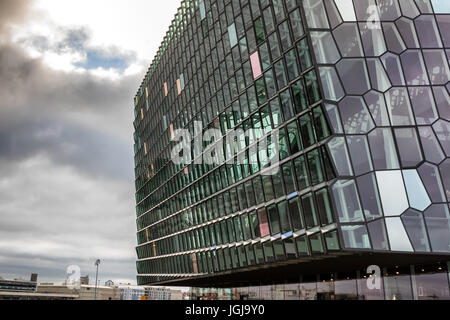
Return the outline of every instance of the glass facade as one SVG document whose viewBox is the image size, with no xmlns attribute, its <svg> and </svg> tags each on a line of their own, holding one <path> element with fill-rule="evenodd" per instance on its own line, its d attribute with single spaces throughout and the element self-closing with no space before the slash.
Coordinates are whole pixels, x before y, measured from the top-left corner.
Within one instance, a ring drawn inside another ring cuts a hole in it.
<svg viewBox="0 0 450 320">
<path fill-rule="evenodd" d="M 390 268 L 384 268 L 378 287 L 373 288 L 367 284 L 373 282 L 373 274 L 368 274 L 366 270 L 321 274 L 302 278 L 298 283 L 292 283 L 261 286 L 225 288 L 190 288 L 190 300 L 450 300 L 450 295 L 446 265 L 440 264 L 432 264 L 403 267 L 397 265 Z"/>
<path fill-rule="evenodd" d="M 151 284 L 210 278 L 212 285 L 218 276 L 244 271 L 317 260 L 342 254 L 378 253 L 436 256 L 436 263 L 450 260 L 450 39 L 445 31 L 450 29 L 450 11 L 445 1 L 421 0 L 227 0 L 185 0 L 182 4 L 135 98 L 135 162 L 138 242 L 137 253 L 138 284 Z M 352 276 L 341 273 L 295 284 L 283 284 L 283 290 L 238 288 L 257 298 L 281 291 L 285 298 L 361 297 L 359 271 L 347 270 Z M 383 292 L 378 296 L 388 299 L 418 298 L 417 286 L 440 277 L 413 272 L 414 266 L 407 266 L 409 280 L 389 275 L 393 266 L 386 265 Z M 180 165 L 172 161 L 180 128 L 192 133 L 181 140 L 190 147 L 177 153 L 185 160 Z M 219 159 L 217 149 L 230 156 L 226 161 L 205 161 L 206 157 Z M 232 144 L 222 145 L 234 132 L 253 132 L 231 138 Z M 229 289 L 215 295 L 237 296 Z M 205 139 L 211 128 L 219 133 Z M 426 296 L 430 294 L 425 286 L 422 293 Z M 260 147 L 264 140 L 269 148 Z"/>
</svg>

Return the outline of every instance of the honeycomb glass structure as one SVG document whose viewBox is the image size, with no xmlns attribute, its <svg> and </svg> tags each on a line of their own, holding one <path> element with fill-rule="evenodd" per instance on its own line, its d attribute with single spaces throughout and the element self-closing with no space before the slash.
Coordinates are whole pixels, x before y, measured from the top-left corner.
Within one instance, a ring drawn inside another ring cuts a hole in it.
<svg viewBox="0 0 450 320">
<path fill-rule="evenodd" d="M 135 161 L 138 243 L 138 284 L 169 284 L 214 287 L 258 286 L 258 298 L 262 298 L 264 286 L 298 282 L 312 275 L 316 288 L 322 274 L 334 273 L 324 284 L 348 273 L 355 273 L 355 293 L 357 297 L 359 270 L 372 264 L 380 266 L 387 277 L 404 267 L 409 276 L 423 264 L 433 264 L 445 272 L 450 255 L 450 9 L 447 1 L 431 0 L 184 0 L 135 98 Z M 206 163 L 205 158 L 234 132 L 255 129 L 255 135 L 238 137 L 223 151 L 232 156 L 230 161 Z M 192 133 L 182 141 L 193 148 L 183 152 L 184 162 L 177 165 L 172 161 L 179 128 Z M 399 295 L 389 291 L 391 278 L 386 277 L 382 296 L 388 299 Z M 270 150 L 259 148 L 262 140 L 277 146 L 276 162 Z M 221 134 L 202 141 L 210 128 Z M 412 299 L 419 295 L 411 291 Z"/>
</svg>

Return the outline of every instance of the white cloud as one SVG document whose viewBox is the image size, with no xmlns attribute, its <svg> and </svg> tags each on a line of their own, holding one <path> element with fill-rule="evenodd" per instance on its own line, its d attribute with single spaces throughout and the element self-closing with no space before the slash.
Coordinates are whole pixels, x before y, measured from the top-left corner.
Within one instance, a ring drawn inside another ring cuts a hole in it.
<svg viewBox="0 0 450 320">
<path fill-rule="evenodd" d="M 35 13 L 30 21 L 15 28 L 14 40 L 18 42 L 22 39 L 38 36 L 45 38 L 48 42 L 54 45 L 60 43 L 62 32 L 66 29 L 76 29 L 82 27 L 90 33 L 86 43 L 87 48 L 102 48 L 106 50 L 111 46 L 124 51 L 136 53 L 137 62 L 126 70 L 127 75 L 134 73 L 144 72 L 154 57 L 158 48 L 182 1 L 178 0 L 154 1 L 142 0 L 113 1 L 107 0 L 35 0 L 33 8 Z M 21 43 L 32 57 L 43 57 L 45 62 L 53 69 L 68 71 L 76 71 L 75 63 L 85 60 L 84 52 L 73 50 L 55 52 L 46 48 L 37 49 L 28 43 Z"/>
<path fill-rule="evenodd" d="M 27 277 L 30 272 L 39 272 L 41 281 L 63 281 L 68 264 L 78 264 L 86 274 L 94 272 L 93 259 L 100 258 L 105 261 L 101 264 L 102 280 L 131 279 L 125 281 L 134 283 L 136 232 L 132 153 L 133 149 L 133 97 L 171 22 L 181 1 L 117 0 L 113 1 L 99 0 L 36 0 L 26 19 L 18 11 L 16 19 L 0 20 L 0 64 L 4 67 L 0 76 L 0 274 L 4 277 Z M 101 57 L 115 58 L 119 55 L 130 59 L 124 70 L 96 67 L 86 70 L 79 62 L 86 62 L 88 50 L 102 52 Z M 25 11 L 25 7 L 17 8 L 18 0 L 8 0 L 8 10 Z M 11 30 L 6 24 L 22 22 Z M 1 11 L 0 17 L 10 17 L 6 10 Z M 24 6 L 29 1 L 20 1 Z"/>
<path fill-rule="evenodd" d="M 2 255 L 9 254 L 14 255 L 8 259 L 13 261 L 25 256 L 32 258 L 38 258 L 40 267 L 52 266 L 64 273 L 67 263 L 81 265 L 97 258 L 108 261 L 127 263 L 129 273 L 134 267 L 135 226 L 133 209 L 134 201 L 132 184 L 122 181 L 94 178 L 80 172 L 69 166 L 54 163 L 46 155 L 37 155 L 18 163 L 10 169 L 10 173 L 1 172 L 0 183 L 0 191 L 3 199 L 0 203 L 0 211 L 3 225 L 0 229 L 0 251 Z M 115 263 L 104 263 L 103 268 L 104 273 L 114 274 Z M 2 265 L 6 261 L 2 258 Z"/>
</svg>

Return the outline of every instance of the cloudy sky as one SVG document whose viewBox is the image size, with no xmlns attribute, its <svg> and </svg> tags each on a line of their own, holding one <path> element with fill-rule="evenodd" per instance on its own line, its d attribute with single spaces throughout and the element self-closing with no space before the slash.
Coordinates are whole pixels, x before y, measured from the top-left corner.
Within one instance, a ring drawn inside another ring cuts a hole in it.
<svg viewBox="0 0 450 320">
<path fill-rule="evenodd" d="M 135 249 L 136 242 L 134 188 L 133 141 L 133 97 L 181 2 L 177 0 L 154 1 L 149 0 L 0 0 L 0 276 L 6 279 L 22 277 L 27 279 L 32 272 L 39 273 L 39 281 L 64 282 L 67 266 L 79 265 L 83 273 L 95 277 L 94 261 L 101 258 L 100 277 L 101 283 L 110 280 L 135 283 Z"/>
</svg>

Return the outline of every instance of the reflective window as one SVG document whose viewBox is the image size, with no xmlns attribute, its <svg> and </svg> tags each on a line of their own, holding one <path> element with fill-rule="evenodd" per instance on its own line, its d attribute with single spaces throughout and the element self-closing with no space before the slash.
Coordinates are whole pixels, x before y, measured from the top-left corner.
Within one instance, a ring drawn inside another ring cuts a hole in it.
<svg viewBox="0 0 450 320">
<path fill-rule="evenodd" d="M 409 199 L 410 205 L 411 207 L 421 211 L 424 211 L 431 203 L 430 199 L 424 186 L 416 170 L 404 170 L 403 173 L 405 184 Z"/>
<path fill-rule="evenodd" d="M 337 173 L 340 176 L 349 176 L 353 175 L 353 171 L 351 166 L 350 161 L 349 155 L 346 143 L 344 137 L 335 137 L 328 143 L 328 147 L 330 151 L 331 156 L 336 167 Z"/>
<path fill-rule="evenodd" d="M 298 113 L 306 109 L 308 105 L 308 103 L 302 79 L 300 79 L 291 86 L 292 93 L 296 110 L 297 112 Z"/>
<path fill-rule="evenodd" d="M 450 300 L 450 295 L 449 288 L 447 284 L 447 274 L 445 265 L 437 264 L 436 265 L 416 266 L 414 280 L 416 284 L 416 294 L 419 300 Z"/>
<path fill-rule="evenodd" d="M 228 32 L 230 44 L 231 47 L 235 47 L 233 46 L 237 45 L 238 39 L 237 41 L 237 36 L 235 24 L 233 22 L 228 28 Z"/>
<path fill-rule="evenodd" d="M 336 66 L 339 74 L 343 82 L 344 87 L 347 94 L 361 95 L 366 93 L 371 87 L 367 67 L 364 59 L 342 59 Z"/>
<path fill-rule="evenodd" d="M 358 28 L 356 24 L 346 24 L 344 23 L 335 29 L 333 32 L 334 37 L 338 46 L 343 57 L 362 57 L 363 53 L 362 46 L 359 34 Z"/>
<path fill-rule="evenodd" d="M 433 7 L 435 13 L 450 13 L 450 4 L 448 1 L 444 0 L 431 0 Z"/>
<path fill-rule="evenodd" d="M 348 134 L 355 134 L 366 133 L 374 128 L 374 124 L 371 117 L 366 105 L 362 98 L 351 97 L 347 97 L 339 103 L 339 108 L 341 115 L 345 131 Z"/>
<path fill-rule="evenodd" d="M 380 128 L 372 131 L 369 135 L 369 141 L 372 157 L 373 163 L 376 170 L 395 169 L 399 169 L 399 163 L 391 130 L 389 129 Z"/>
<path fill-rule="evenodd" d="M 423 85 L 429 85 L 429 82 L 426 70 L 424 61 L 420 50 L 408 50 L 401 55 L 401 59 L 404 66 L 405 66 L 404 71 L 407 84 L 412 86 Z"/>
<path fill-rule="evenodd" d="M 260 236 L 263 237 L 270 235 L 269 222 L 268 223 L 267 213 L 265 208 L 262 208 L 258 210 L 259 226 L 260 230 L 259 231 Z"/>
<path fill-rule="evenodd" d="M 384 283 L 385 295 L 385 300 L 413 300 L 412 287 L 410 273 L 409 268 L 393 268 L 385 271 L 383 279 Z"/>
<path fill-rule="evenodd" d="M 308 170 L 306 164 L 305 158 L 304 156 L 300 156 L 294 160 L 294 164 L 297 178 L 298 188 L 300 191 L 305 189 L 305 188 L 309 187 L 310 183 L 309 182 Z"/>
<path fill-rule="evenodd" d="M 319 101 L 321 98 L 319 86 L 317 80 L 317 76 L 314 70 L 313 70 L 305 74 L 306 90 L 308 95 L 309 103 L 313 104 Z"/>
<path fill-rule="evenodd" d="M 337 231 L 333 231 L 325 234 L 324 235 L 327 251 L 339 251 L 340 249 L 339 240 Z"/>
<path fill-rule="evenodd" d="M 289 207 L 290 219 L 292 223 L 293 231 L 297 231 L 303 229 L 304 227 L 304 223 L 300 205 L 299 198 L 296 197 L 296 198 L 289 200 Z"/>
<path fill-rule="evenodd" d="M 445 202 L 446 198 L 442 184 L 439 172 L 438 167 L 428 163 L 424 163 L 418 170 L 419 174 L 430 197 L 433 202 Z"/>
<path fill-rule="evenodd" d="M 385 94 L 387 103 L 388 111 L 390 115 L 391 121 L 393 126 L 414 125 L 415 123 L 414 117 L 413 115 L 409 98 L 408 91 L 404 88 L 393 88 Z"/>
<path fill-rule="evenodd" d="M 277 261 L 281 261 L 286 260 L 286 255 L 285 255 L 283 243 L 281 239 L 279 240 L 273 242 L 273 243 L 275 259 Z"/>
<path fill-rule="evenodd" d="M 344 239 L 345 247 L 351 249 L 369 249 L 371 248 L 369 236 L 365 225 L 353 225 L 349 226 L 341 226 L 342 234 Z"/>
<path fill-rule="evenodd" d="M 390 250 L 388 238 L 386 229 L 385 224 L 383 219 L 380 219 L 367 224 L 371 240 L 373 247 L 374 250 Z"/>
<path fill-rule="evenodd" d="M 309 256 L 310 254 L 310 252 L 306 236 L 302 236 L 295 239 L 297 250 L 299 256 Z"/>
<path fill-rule="evenodd" d="M 430 246 L 428 240 L 425 224 L 422 213 L 414 210 L 410 209 L 402 215 L 402 219 L 403 223 L 411 241 L 415 251 L 426 252 L 430 252 Z"/>
<path fill-rule="evenodd" d="M 258 18 L 254 23 L 256 38 L 257 44 L 258 44 L 262 43 L 265 39 L 265 35 L 263 23 L 262 18 Z"/>
<path fill-rule="evenodd" d="M 412 252 L 414 251 L 407 234 L 402 222 L 400 218 L 386 218 L 385 220 L 389 239 L 392 252 L 393 251 Z"/>
<path fill-rule="evenodd" d="M 303 212 L 305 220 L 306 226 L 308 229 L 313 228 L 319 225 L 319 222 L 318 217 L 316 212 L 316 208 L 312 194 L 307 194 L 301 198 Z"/>
<path fill-rule="evenodd" d="M 273 248 L 272 243 L 271 241 L 268 241 L 263 244 L 265 260 L 266 263 L 274 262 L 275 260 L 274 252 Z"/>
<path fill-rule="evenodd" d="M 322 64 L 334 64 L 340 59 L 340 55 L 332 36 L 331 32 L 319 31 L 312 31 L 311 34 L 312 42 L 315 53 L 317 59 L 317 63 Z"/>
<path fill-rule="evenodd" d="M 334 221 L 331 204 L 330 202 L 329 193 L 327 188 L 317 191 L 315 195 L 317 203 L 317 209 L 322 225 L 325 226 L 333 223 Z"/>
<path fill-rule="evenodd" d="M 311 180 L 312 185 L 315 185 L 321 183 L 325 181 L 325 178 L 322 166 L 321 158 L 318 149 L 314 149 L 316 150 L 312 151 L 307 154 L 308 164 Z"/>
<path fill-rule="evenodd" d="M 353 180 L 340 180 L 333 185 L 332 190 L 333 194 L 339 219 L 341 223 L 350 222 L 359 222 L 364 221 L 364 218 L 355 183 Z"/>
<path fill-rule="evenodd" d="M 433 126 L 433 128 L 439 141 L 440 141 L 442 147 L 447 156 L 450 156 L 450 123 L 442 120 L 438 120 Z"/>
<path fill-rule="evenodd" d="M 382 205 L 386 216 L 396 216 L 400 215 L 409 208 L 409 205 L 401 171 L 377 171 L 376 175 L 379 188 Z"/>
<path fill-rule="evenodd" d="M 439 32 L 434 16 L 427 15 L 423 15 L 415 19 L 415 23 L 417 31 L 421 45 L 421 47 L 426 48 L 437 48 L 442 47 L 442 44 Z"/>
<path fill-rule="evenodd" d="M 322 239 L 321 233 L 319 233 L 309 237 L 311 248 L 312 255 L 313 254 L 323 254 L 324 252 L 324 245 Z"/>
<path fill-rule="evenodd" d="M 293 171 L 292 164 L 290 161 L 282 166 L 283 178 L 283 179 L 285 183 L 286 194 L 288 194 L 288 195 L 292 193 L 297 189 L 295 183 L 295 176 Z"/>
<path fill-rule="evenodd" d="M 367 139 L 365 136 L 347 136 L 347 142 L 354 170 L 357 176 L 368 172 L 373 170 L 373 167 L 370 155 L 369 147 Z"/>
<path fill-rule="evenodd" d="M 383 92 L 387 91 L 391 86 L 390 80 L 389 79 L 380 60 L 378 59 L 368 59 L 367 62 L 370 78 L 372 85 L 372 89 L 374 89 Z"/>
<path fill-rule="evenodd" d="M 290 16 L 290 20 L 293 33 L 294 37 L 295 40 L 303 36 L 304 34 L 304 30 L 302 22 L 301 14 L 299 9 L 298 9 L 294 11 L 288 16 Z"/>
<path fill-rule="evenodd" d="M 269 219 L 270 231 L 272 236 L 280 233 L 281 231 L 280 224 L 280 220 L 278 212 L 277 207 L 276 205 L 272 205 L 267 208 L 267 215 Z"/>
<path fill-rule="evenodd" d="M 286 254 L 286 258 L 289 259 L 294 259 L 298 257 L 298 256 L 294 240 L 293 238 L 288 238 L 283 241 L 284 245 L 284 249 Z"/>
<path fill-rule="evenodd" d="M 357 178 L 357 184 L 361 198 L 362 205 L 364 209 L 364 214 L 367 221 L 374 220 L 383 216 L 383 213 L 376 180 L 374 172 Z"/>
<path fill-rule="evenodd" d="M 352 0 L 335 0 L 335 3 L 344 21 L 356 21 L 356 17 L 354 9 Z"/>
<path fill-rule="evenodd" d="M 289 209 L 287 201 L 283 201 L 283 202 L 277 204 L 280 222 L 281 233 L 284 234 L 288 232 L 292 231 L 292 229 L 289 214 Z"/>
<path fill-rule="evenodd" d="M 329 27 L 326 13 L 324 5 L 322 0 L 305 0 L 303 4 L 304 6 L 307 22 L 310 28 L 327 28 Z"/>
<path fill-rule="evenodd" d="M 424 56 L 428 71 L 429 78 L 432 84 L 436 85 L 445 84 L 450 80 L 450 71 L 448 63 L 445 54 L 443 50 L 424 50 Z"/>
<path fill-rule="evenodd" d="M 256 263 L 255 254 L 252 245 L 247 245 L 243 248 L 245 248 L 246 258 L 247 256 L 248 265 L 255 265 Z"/>
<path fill-rule="evenodd" d="M 344 92 L 340 81 L 335 68 L 333 67 L 319 67 L 320 77 L 323 89 L 325 99 L 334 101 L 338 101 L 344 96 Z"/>
<path fill-rule="evenodd" d="M 433 205 L 425 211 L 425 219 L 429 233 L 431 243 L 432 251 L 435 252 L 450 252 L 450 215 L 448 206 L 445 204 L 440 205 Z"/>
<path fill-rule="evenodd" d="M 297 43 L 297 47 L 298 53 L 300 60 L 300 64 L 302 71 L 304 71 L 312 66 L 312 61 L 309 46 L 306 38 Z"/>
<path fill-rule="evenodd" d="M 419 163 L 423 161 L 423 158 L 416 130 L 413 128 L 403 128 L 399 129 L 395 129 L 394 131 L 400 156 L 401 163 L 403 167 L 416 167 Z"/>
</svg>

